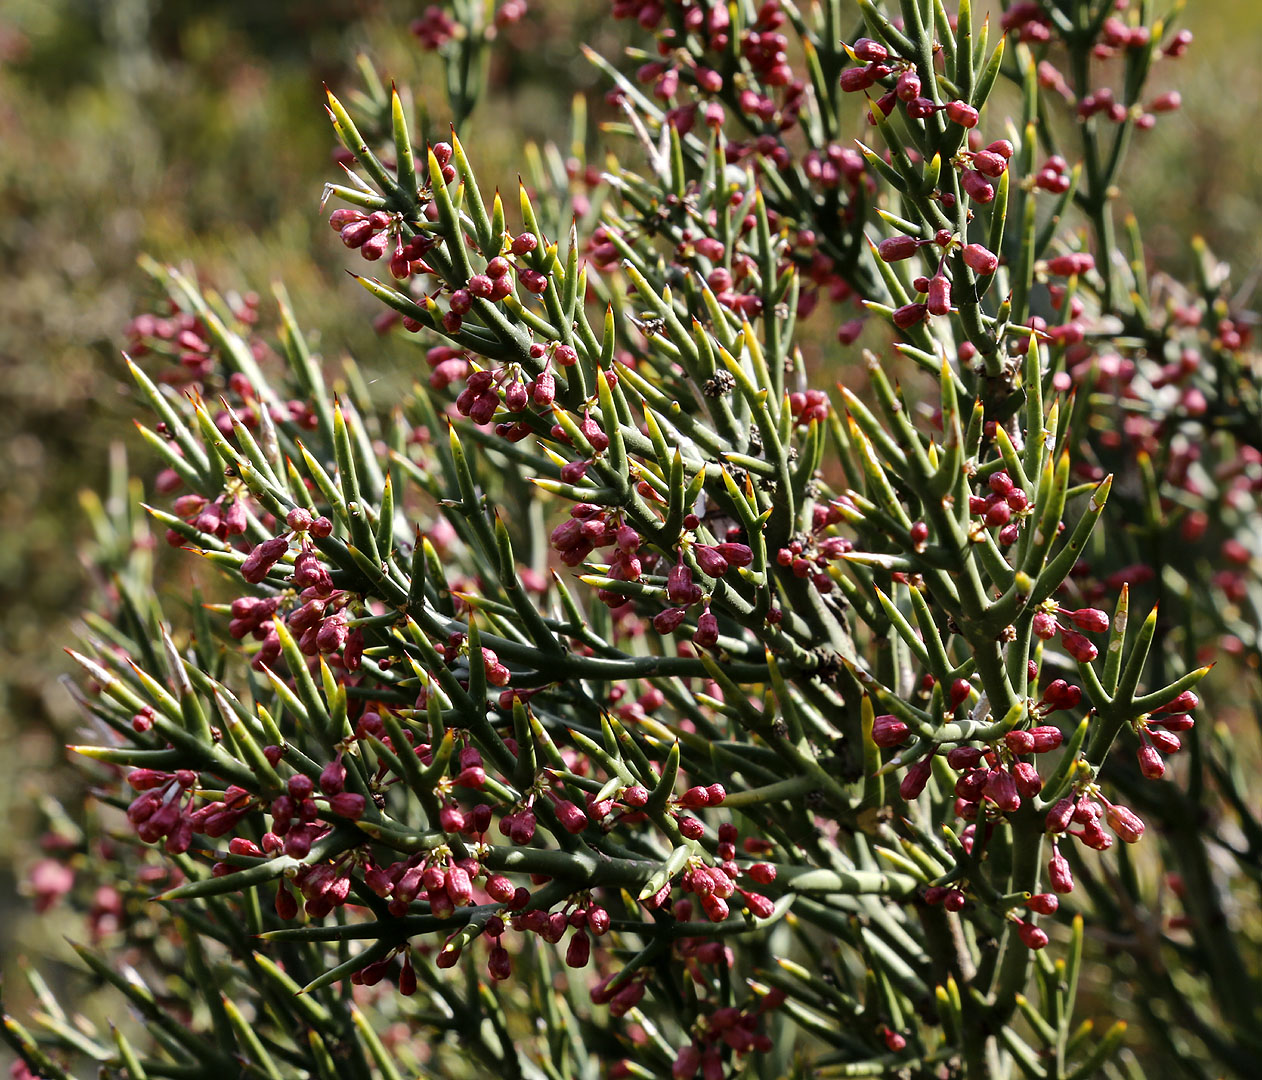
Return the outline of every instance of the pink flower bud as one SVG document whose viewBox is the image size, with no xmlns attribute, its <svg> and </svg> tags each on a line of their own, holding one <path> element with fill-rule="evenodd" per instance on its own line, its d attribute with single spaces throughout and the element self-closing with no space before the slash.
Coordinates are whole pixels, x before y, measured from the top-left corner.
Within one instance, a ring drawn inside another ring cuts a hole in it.
<svg viewBox="0 0 1262 1080">
<path fill-rule="evenodd" d="M 319 779 L 320 790 L 326 795 L 334 795 L 340 793 L 343 789 L 347 772 L 341 761 L 340 753 L 337 758 L 327 764 L 321 773 Z M 290 780 L 290 794 L 296 796 L 293 787 L 293 781 L 300 779 L 296 776 Z"/>
<path fill-rule="evenodd" d="M 575 803 L 562 799 L 557 799 L 555 805 L 558 820 L 566 831 L 572 834 L 580 833 L 586 829 L 589 822 L 586 814 Z"/>
<path fill-rule="evenodd" d="M 698 840 L 702 839 L 705 833 L 704 826 L 702 822 L 696 818 L 688 816 L 680 818 L 678 822 L 681 834 L 689 839 Z"/>
<path fill-rule="evenodd" d="M 271 569 L 284 555 L 288 550 L 288 538 L 279 537 L 264 541 L 252 549 L 241 566 L 240 571 L 244 579 L 251 584 L 257 584 L 263 581 Z"/>
<path fill-rule="evenodd" d="M 981 244 L 974 243 L 964 247 L 961 252 L 963 260 L 974 272 L 983 275 L 989 275 L 994 273 L 998 266 L 998 257 Z"/>
<path fill-rule="evenodd" d="M 909 102 L 919 96 L 921 91 L 921 83 L 918 73 L 913 69 L 909 68 L 900 74 L 896 84 L 896 94 L 899 99 L 905 102 Z"/>
<path fill-rule="evenodd" d="M 1068 828 L 1074 813 L 1074 802 L 1068 798 L 1061 798 L 1049 811 L 1045 820 L 1045 827 L 1047 832 L 1058 833 L 1063 832 Z"/>
<path fill-rule="evenodd" d="M 340 651 L 344 645 L 349 634 L 346 615 L 343 613 L 324 620 L 321 624 L 316 634 L 316 646 L 321 653 L 330 654 Z"/>
<path fill-rule="evenodd" d="M 692 638 L 694 644 L 703 648 L 715 646 L 718 640 L 718 626 L 717 619 L 707 608 L 698 619 L 697 629 Z"/>
<path fill-rule="evenodd" d="M 907 801 L 915 799 L 923 792 L 932 773 L 932 758 L 924 758 L 912 764 L 907 770 L 900 784 L 899 790 L 902 798 Z"/>
<path fill-rule="evenodd" d="M 1042 780 L 1035 766 L 1028 762 L 1019 762 L 1012 766 L 1012 775 L 1018 791 L 1023 798 L 1032 799 L 1042 791 Z"/>
<path fill-rule="evenodd" d="M 851 50 L 856 58 L 867 63 L 878 62 L 886 59 L 889 55 L 886 47 L 880 43 L 872 39 L 864 37 L 857 40 Z"/>
<path fill-rule="evenodd" d="M 340 792 L 329 798 L 329 807 L 332 812 L 347 819 L 356 820 L 362 816 L 366 807 L 366 801 L 364 796 L 356 793 L 346 792 Z"/>
<path fill-rule="evenodd" d="M 1039 754 L 1048 752 L 1060 746 L 1063 740 L 1063 735 L 1059 728 L 1049 725 L 1031 728 L 1029 732 L 1034 741 L 1033 752 Z"/>
<path fill-rule="evenodd" d="M 1014 812 L 1020 807 L 1021 799 L 1013 776 L 1003 769 L 996 768 L 988 771 L 982 793 L 1005 812 Z"/>
<path fill-rule="evenodd" d="M 1030 896 L 1025 903 L 1027 909 L 1038 914 L 1049 915 L 1053 914 L 1059 909 L 1059 899 L 1055 894 L 1047 893 L 1041 893 Z"/>
<path fill-rule="evenodd" d="M 906 259 L 915 254 L 919 246 L 919 242 L 915 237 L 904 235 L 899 235 L 882 240 L 877 249 L 878 256 L 887 263 Z"/>
<path fill-rule="evenodd" d="M 967 170 L 961 176 L 960 184 L 967 196 L 973 201 L 980 204 L 987 204 L 993 201 L 995 194 L 995 189 L 985 178 L 981 173 L 974 170 Z"/>
<path fill-rule="evenodd" d="M 967 128 L 972 128 L 976 126 L 979 120 L 978 110 L 962 100 L 955 100 L 946 104 L 945 111 L 949 119 L 960 126 Z"/>
<path fill-rule="evenodd" d="M 1071 276 L 1086 273 L 1094 268 L 1094 258 L 1088 253 L 1073 253 L 1056 256 L 1048 260 L 1047 267 L 1049 273 L 1058 276 Z"/>
<path fill-rule="evenodd" d="M 1078 632 L 1062 628 L 1061 635 L 1062 644 L 1073 659 L 1081 663 L 1091 663 L 1098 655 L 1098 649 L 1090 640 Z"/>
<path fill-rule="evenodd" d="M 1139 841 L 1145 831 L 1145 826 L 1142 820 L 1131 810 L 1123 806 L 1110 804 L 1106 809 L 1106 819 L 1109 826 L 1120 839 L 1129 844 L 1133 844 Z"/>
<path fill-rule="evenodd" d="M 1006 158 L 990 151 L 982 150 L 973 155 L 972 162 L 974 168 L 984 176 L 994 179 L 1000 176 L 1007 170 L 1008 162 Z"/>
<path fill-rule="evenodd" d="M 927 306 L 923 303 L 910 303 L 895 309 L 892 315 L 892 320 L 895 326 L 900 329 L 907 329 L 924 320 L 927 314 Z"/>
<path fill-rule="evenodd" d="M 861 92 L 868 89 L 876 82 L 876 78 L 870 67 L 852 67 L 842 71 L 839 80 L 839 84 L 842 90 L 848 93 Z"/>
<path fill-rule="evenodd" d="M 464 868 L 457 864 L 450 867 L 446 875 L 445 889 L 454 906 L 464 906 L 472 901 L 472 885 L 469 873 Z"/>
<path fill-rule="evenodd" d="M 1161 760 L 1161 755 L 1151 743 L 1141 743 L 1137 755 L 1140 766 L 1140 771 L 1150 780 L 1161 780 L 1161 777 L 1166 775 L 1166 763 Z"/>
<path fill-rule="evenodd" d="M 929 281 L 927 307 L 929 314 L 937 316 L 948 314 L 951 307 L 951 285 L 949 280 L 941 275 L 936 275 Z"/>
<path fill-rule="evenodd" d="M 1017 924 L 1018 934 L 1024 944 L 1031 950 L 1040 950 L 1048 944 L 1048 936 L 1043 930 L 1031 923 L 1018 920 Z"/>
<path fill-rule="evenodd" d="M 1067 612 L 1071 620 L 1080 630 L 1097 633 L 1107 631 L 1109 627 L 1109 618 L 1105 612 L 1094 608 L 1082 608 L 1075 611 Z"/>
<path fill-rule="evenodd" d="M 664 636 L 673 633 L 683 621 L 687 614 L 685 609 L 680 607 L 666 609 L 653 617 L 653 625 L 656 632 Z"/>
<path fill-rule="evenodd" d="M 1065 894 L 1073 891 L 1074 883 L 1072 873 L 1067 860 L 1058 850 L 1054 850 L 1048 865 L 1049 879 L 1056 893 Z"/>
</svg>

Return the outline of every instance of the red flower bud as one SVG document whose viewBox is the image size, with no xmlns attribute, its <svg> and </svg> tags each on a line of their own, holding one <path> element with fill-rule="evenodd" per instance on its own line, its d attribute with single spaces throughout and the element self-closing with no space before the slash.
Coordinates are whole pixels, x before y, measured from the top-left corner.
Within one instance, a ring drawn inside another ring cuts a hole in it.
<svg viewBox="0 0 1262 1080">
<path fill-rule="evenodd" d="M 907 259 L 915 254 L 919 246 L 919 241 L 914 237 L 903 235 L 899 235 L 882 240 L 877 249 L 878 256 L 886 263 Z"/>
<path fill-rule="evenodd" d="M 1017 920 L 1018 934 L 1026 947 L 1032 950 L 1040 950 L 1048 944 L 1048 936 L 1042 929 L 1030 923 Z"/>
<path fill-rule="evenodd" d="M 1142 837 L 1145 827 L 1144 823 L 1134 812 L 1123 806 L 1110 804 L 1106 809 L 1106 819 L 1109 826 L 1120 839 L 1129 844 L 1134 844 Z"/>
<path fill-rule="evenodd" d="M 1066 651 L 1076 660 L 1081 663 L 1091 663 L 1098 655 L 1098 649 L 1090 640 L 1078 632 L 1062 628 L 1061 639 Z"/>
<path fill-rule="evenodd" d="M 979 113 L 974 107 L 961 100 L 956 100 L 946 104 L 945 111 L 949 119 L 960 126 L 967 128 L 975 127 L 979 120 Z"/>
<path fill-rule="evenodd" d="M 1063 739 L 1063 735 L 1059 728 L 1049 725 L 1032 728 L 1029 733 L 1034 741 L 1033 752 L 1041 754 L 1055 749 L 1061 745 Z"/>
<path fill-rule="evenodd" d="M 906 741 L 910 730 L 907 724 L 892 715 L 883 715 L 875 717 L 873 724 L 873 740 L 878 747 L 889 748 L 900 745 Z"/>
<path fill-rule="evenodd" d="M 709 805 L 709 792 L 704 786 L 695 786 L 686 790 L 679 798 L 680 805 L 692 808 L 700 808 Z"/>
<path fill-rule="evenodd" d="M 329 808 L 337 815 L 352 820 L 357 820 L 362 816 L 366 807 L 366 801 L 364 796 L 356 793 L 346 792 L 340 792 L 329 798 Z"/>
<path fill-rule="evenodd" d="M 895 326 L 900 329 L 907 329 L 925 320 L 927 312 L 927 306 L 923 303 L 910 303 L 902 306 L 894 310 L 892 317 Z"/>
<path fill-rule="evenodd" d="M 927 310 L 932 315 L 939 316 L 949 313 L 951 306 L 951 285 L 947 278 L 941 275 L 937 275 L 930 280 L 928 289 Z"/>
<path fill-rule="evenodd" d="M 1004 737 L 1005 744 L 1012 753 L 1016 755 L 1033 753 L 1035 742 L 1033 735 L 1028 731 L 1021 730 L 1007 732 Z"/>
<path fill-rule="evenodd" d="M 1048 832 L 1057 833 L 1065 831 L 1068 827 L 1073 816 L 1075 807 L 1073 801 L 1068 798 L 1061 798 L 1049 811 L 1045 820 L 1045 827 Z"/>
<path fill-rule="evenodd" d="M 337 758 L 327 764 L 320 775 L 319 781 L 320 790 L 327 795 L 335 795 L 343 790 L 346 773 L 346 769 L 341 763 L 341 754 Z M 290 794 L 296 796 L 291 782 L 299 778 L 291 778 Z"/>
<path fill-rule="evenodd" d="M 492 947 L 488 961 L 488 972 L 492 979 L 499 981 L 507 980 L 511 975 L 511 956 L 502 945 L 498 944 Z"/>
<path fill-rule="evenodd" d="M 571 834 L 576 834 L 585 830 L 589 822 L 586 814 L 575 804 L 567 800 L 559 799 L 555 805 L 557 816 L 563 828 Z"/>
<path fill-rule="evenodd" d="M 899 790 L 902 798 L 908 802 L 920 796 L 926 786 L 932 771 L 931 758 L 924 758 L 910 766 L 902 779 Z"/>
<path fill-rule="evenodd" d="M 889 55 L 886 47 L 880 43 L 872 39 L 864 37 L 857 40 L 852 47 L 852 52 L 856 58 L 868 63 L 885 60 Z"/>
<path fill-rule="evenodd" d="M 1097 633 L 1107 631 L 1109 627 L 1109 618 L 1105 612 L 1094 608 L 1082 608 L 1067 613 L 1075 626 L 1082 630 Z"/>
<path fill-rule="evenodd" d="M 1047 893 L 1041 893 L 1030 896 L 1025 903 L 1026 908 L 1038 914 L 1050 915 L 1055 913 L 1059 906 L 1059 899 L 1055 894 Z"/>
<path fill-rule="evenodd" d="M 959 746 L 949 751 L 946 757 L 947 764 L 952 768 L 958 771 L 973 769 L 982 760 L 983 752 L 980 748 L 968 746 Z"/>
<path fill-rule="evenodd" d="M 728 561 L 717 548 L 704 545 L 695 545 L 693 549 L 698 566 L 708 577 L 717 578 L 723 576 L 729 567 Z"/>
<path fill-rule="evenodd" d="M 1013 776 L 1003 769 L 990 769 L 984 783 L 983 794 L 992 801 L 1002 810 L 1006 812 L 1014 812 L 1020 807 L 1021 799 Z"/>
<path fill-rule="evenodd" d="M 717 619 L 708 608 L 698 619 L 697 629 L 692 638 L 693 643 L 700 647 L 713 647 L 718 641 L 718 626 Z"/>
<path fill-rule="evenodd" d="M 989 275 L 994 273 L 998 266 L 998 257 L 982 245 L 974 243 L 964 247 L 961 254 L 965 264 L 977 273 L 983 275 Z"/>
<path fill-rule="evenodd" d="M 1049 879 L 1055 892 L 1062 894 L 1072 892 L 1074 885 L 1073 877 L 1067 860 L 1058 850 L 1054 850 L 1048 865 Z"/>
<path fill-rule="evenodd" d="M 576 969 L 585 967 L 588 963 L 590 956 L 590 939 L 585 930 L 576 930 L 571 937 L 565 960 L 568 967 Z"/>
<path fill-rule="evenodd" d="M 1037 796 L 1042 790 L 1042 780 L 1035 766 L 1028 762 L 1018 762 L 1012 768 L 1012 773 L 1017 789 L 1021 796 L 1028 799 Z"/>
</svg>

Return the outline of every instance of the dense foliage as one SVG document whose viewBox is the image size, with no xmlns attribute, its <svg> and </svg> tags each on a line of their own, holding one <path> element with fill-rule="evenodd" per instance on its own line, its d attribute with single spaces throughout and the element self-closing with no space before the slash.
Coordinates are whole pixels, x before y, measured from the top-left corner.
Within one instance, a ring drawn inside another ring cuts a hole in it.
<svg viewBox="0 0 1262 1080">
<path fill-rule="evenodd" d="M 616 0 L 612 12 L 642 28 L 634 75 L 592 52 L 609 85 L 607 134 L 629 160 L 587 161 L 581 103 L 569 159 L 551 147 L 515 199 L 483 188 L 457 135 L 414 143 L 407 99 L 365 65 L 363 88 L 328 105 L 344 171 L 323 193 L 364 288 L 382 304 L 383 349 L 406 350 L 426 376 L 393 401 L 375 398 L 367 364 L 334 373 L 310 347 L 285 297 L 216 292 L 175 267 L 149 266 L 166 299 L 129 325 L 129 366 L 149 415 L 138 435 L 165 463 L 141 512 L 125 483 L 100 515 L 97 562 L 113 593 L 77 652 L 103 807 L 93 838 L 66 833 L 32 878 L 43 905 L 74 887 L 63 861 L 92 849 L 107 884 L 93 894 L 93 926 L 123 936 L 118 956 L 81 955 L 146 1021 L 143 1035 L 73 1023 L 43 986 L 35 1031 L 6 1016 L 8 1038 L 33 1074 L 60 1077 L 84 1060 L 120 1075 L 437 1076 L 1122 1076 L 1147 1044 L 1151 1075 L 1246 1075 L 1258 1050 L 1259 974 L 1232 909 L 1256 888 L 1261 831 L 1230 737 L 1197 724 L 1198 686 L 1220 648 L 1256 659 L 1258 615 L 1249 544 L 1262 461 L 1247 317 L 1230 307 L 1224 274 L 1206 250 L 1187 286 L 1150 272 L 1136 219 L 1115 214 L 1124 155 L 1179 99 L 1147 81 L 1190 44 L 1165 13 L 1080 0 L 1008 5 L 1000 28 L 937 3 L 844 6 Z M 455 117 L 475 107 L 484 53 L 525 6 L 429 8 L 412 32 L 443 57 Z M 1102 947 L 1132 950 L 1138 1041 L 1108 1002 L 1077 1000 L 1081 972 Z M 208 570 L 186 603 L 154 586 L 146 519 Z M 818 386 L 819 368 L 834 355 L 863 358 L 834 397 Z"/>
</svg>

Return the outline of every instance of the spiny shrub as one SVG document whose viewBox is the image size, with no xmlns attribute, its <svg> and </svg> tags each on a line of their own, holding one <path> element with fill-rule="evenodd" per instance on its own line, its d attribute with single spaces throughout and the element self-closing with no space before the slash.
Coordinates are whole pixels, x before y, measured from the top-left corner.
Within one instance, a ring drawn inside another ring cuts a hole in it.
<svg viewBox="0 0 1262 1080">
<path fill-rule="evenodd" d="M 349 365 L 336 392 L 285 301 L 216 294 L 176 268 L 150 267 L 169 302 L 130 324 L 129 367 L 150 414 L 138 435 L 164 462 L 145 510 L 206 590 L 181 597 L 149 580 L 141 524 L 129 509 L 97 514 L 111 594 L 86 622 L 81 700 L 95 737 L 76 751 L 102 766 L 99 825 L 35 868 L 42 904 L 78 888 L 65 862 L 104 882 L 89 914 L 115 957 L 82 947 L 83 961 L 144 1020 L 143 1034 L 72 1024 L 47 991 L 33 1030 L 5 1018 L 26 1073 L 59 1079 L 87 1061 L 109 1076 L 403 1077 L 1085 1077 L 1151 1074 L 1246 1075 L 1258 1051 L 1259 976 L 1229 921 L 1262 836 L 1229 736 L 1196 725 L 1197 687 L 1221 645 L 1256 658 L 1258 583 L 1250 568 L 1262 418 L 1242 319 L 1207 251 L 1190 287 L 1149 271 L 1135 218 L 1117 219 L 1126 151 L 1179 97 L 1146 86 L 1190 41 L 1145 3 L 1081 0 L 1010 3 L 996 27 L 940 0 L 859 1 L 856 17 L 837 0 L 613 0 L 612 15 L 640 24 L 634 76 L 592 53 L 609 82 L 607 135 L 631 154 L 600 169 L 549 148 L 532 186 L 508 201 L 480 183 L 458 135 L 417 146 L 400 96 L 372 76 L 355 114 L 327 96 L 345 174 L 324 189 L 328 217 L 381 311 L 382 348 L 421 376 L 389 402 Z M 480 4 L 425 12 L 414 31 L 446 56 L 460 116 L 478 96 L 468 57 L 489 39 Z M 1098 943 L 1133 952 L 1130 1002 L 1077 998 Z"/>
</svg>

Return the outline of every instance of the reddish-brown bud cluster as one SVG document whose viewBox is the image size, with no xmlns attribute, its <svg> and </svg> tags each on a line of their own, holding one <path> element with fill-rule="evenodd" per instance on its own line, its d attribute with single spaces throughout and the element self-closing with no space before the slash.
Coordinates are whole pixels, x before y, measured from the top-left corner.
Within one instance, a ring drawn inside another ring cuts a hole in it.
<svg viewBox="0 0 1262 1080">
<path fill-rule="evenodd" d="M 1168 703 L 1136 721 L 1134 727 L 1140 739 L 1137 755 L 1141 772 L 1149 779 L 1159 779 L 1164 775 L 1166 766 L 1161 756 L 1178 752 L 1183 746 L 1178 733 L 1189 730 L 1196 724 L 1190 713 L 1200 703 L 1197 695 L 1191 691 L 1185 691 Z"/>
<path fill-rule="evenodd" d="M 1098 648 L 1083 634 L 1057 621 L 1057 614 L 1068 618 L 1076 626 L 1091 633 L 1101 633 L 1108 630 L 1110 623 L 1106 612 L 1093 608 L 1083 608 L 1072 611 L 1056 608 L 1037 612 L 1032 619 L 1032 628 L 1035 635 L 1044 640 L 1050 640 L 1059 635 L 1064 648 L 1074 660 L 1083 663 L 1090 663 L 1098 656 Z M 1066 706 L 1056 704 L 1057 708 Z"/>
<path fill-rule="evenodd" d="M 989 494 L 970 496 L 969 505 L 970 513 L 980 518 L 982 527 L 998 529 L 998 542 L 1007 547 L 1018 539 L 1021 525 L 1028 515 L 1031 505 L 1029 497 L 1023 488 L 1016 484 L 1005 469 L 992 474 L 987 481 Z"/>
</svg>

